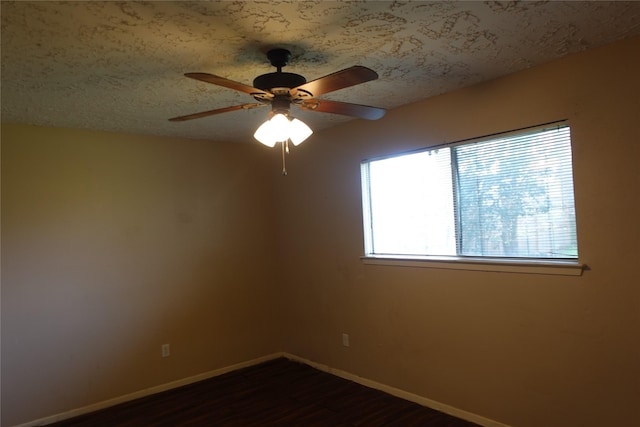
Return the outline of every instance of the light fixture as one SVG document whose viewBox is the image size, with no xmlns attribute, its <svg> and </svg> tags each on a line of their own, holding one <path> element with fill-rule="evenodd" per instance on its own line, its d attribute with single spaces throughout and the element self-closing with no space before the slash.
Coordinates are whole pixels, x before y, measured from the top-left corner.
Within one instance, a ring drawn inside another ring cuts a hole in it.
<svg viewBox="0 0 640 427">
<path fill-rule="evenodd" d="M 314 132 L 304 122 L 298 119 L 289 117 L 288 111 L 276 113 L 259 127 L 254 134 L 254 138 L 263 144 L 269 147 L 273 147 L 280 141 L 282 145 L 282 161 L 283 165 L 282 174 L 287 175 L 285 159 L 285 155 L 289 153 L 289 141 L 296 146 L 300 144 L 310 136 Z"/>
<path fill-rule="evenodd" d="M 276 113 L 273 117 L 266 121 L 258 128 L 254 134 L 254 138 L 263 144 L 269 147 L 274 147 L 277 142 L 285 143 L 289 140 L 296 146 L 308 138 L 313 132 L 305 123 L 298 119 L 294 118 L 291 119 L 282 113 Z"/>
</svg>

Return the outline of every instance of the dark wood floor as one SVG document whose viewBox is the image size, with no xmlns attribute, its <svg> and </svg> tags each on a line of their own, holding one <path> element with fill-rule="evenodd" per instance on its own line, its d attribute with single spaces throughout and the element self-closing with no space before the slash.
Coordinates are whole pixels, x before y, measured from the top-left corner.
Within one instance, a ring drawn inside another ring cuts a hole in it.
<svg viewBox="0 0 640 427">
<path fill-rule="evenodd" d="M 50 425 L 55 427 L 172 426 L 266 426 L 342 427 L 351 426 L 375 427 L 380 426 L 471 427 L 476 425 L 323 372 L 302 364 L 284 359 L 277 359 L 229 373 L 210 379 Z"/>
</svg>

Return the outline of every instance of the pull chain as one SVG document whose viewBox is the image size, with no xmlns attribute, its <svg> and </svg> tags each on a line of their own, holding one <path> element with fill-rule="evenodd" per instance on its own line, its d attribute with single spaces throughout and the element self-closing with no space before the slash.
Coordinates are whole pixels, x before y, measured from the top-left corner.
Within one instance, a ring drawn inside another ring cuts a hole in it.
<svg viewBox="0 0 640 427">
<path fill-rule="evenodd" d="M 287 156 L 285 155 L 289 153 L 288 138 L 286 141 L 282 142 L 281 147 L 282 145 L 282 167 L 283 167 L 282 171 L 282 175 L 285 176 L 288 174 L 286 168 L 286 162 L 285 157 Z"/>
</svg>

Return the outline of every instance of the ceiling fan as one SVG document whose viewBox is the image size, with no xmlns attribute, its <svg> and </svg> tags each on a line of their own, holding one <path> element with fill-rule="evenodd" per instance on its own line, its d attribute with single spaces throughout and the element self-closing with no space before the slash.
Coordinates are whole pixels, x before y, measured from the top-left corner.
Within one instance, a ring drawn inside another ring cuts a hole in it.
<svg viewBox="0 0 640 427">
<path fill-rule="evenodd" d="M 283 173 L 287 174 L 284 168 L 284 153 L 288 151 L 288 142 L 298 145 L 312 134 L 311 129 L 301 121 L 292 117 L 290 113 L 292 103 L 304 110 L 337 114 L 376 121 L 385 114 L 386 110 L 381 108 L 337 101 L 318 99 L 317 96 L 377 79 L 377 72 L 362 66 L 354 66 L 325 76 L 309 82 L 302 76 L 294 73 L 282 72 L 282 68 L 287 65 L 291 57 L 290 50 L 278 48 L 267 51 L 267 58 L 278 71 L 257 76 L 250 86 L 215 75 L 206 73 L 185 73 L 186 77 L 236 90 L 250 95 L 258 102 L 232 106 L 171 118 L 170 121 L 185 121 L 233 111 L 250 109 L 271 105 L 271 118 L 256 130 L 254 137 L 267 146 L 273 147 L 278 142 L 283 142 Z"/>
</svg>

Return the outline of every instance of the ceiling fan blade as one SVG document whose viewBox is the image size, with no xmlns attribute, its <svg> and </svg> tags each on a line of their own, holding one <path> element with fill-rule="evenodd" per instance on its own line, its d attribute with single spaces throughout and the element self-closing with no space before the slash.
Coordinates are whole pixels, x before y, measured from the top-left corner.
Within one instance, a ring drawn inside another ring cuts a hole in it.
<svg viewBox="0 0 640 427">
<path fill-rule="evenodd" d="M 245 104 L 228 107 L 212 110 L 206 111 L 178 117 L 170 118 L 169 121 L 183 121 L 195 119 L 209 116 L 223 113 L 233 111 L 244 109 L 251 109 L 263 106 L 267 104 L 253 103 Z"/>
<path fill-rule="evenodd" d="M 304 101 L 299 104 L 302 109 L 311 111 L 322 112 L 337 114 L 361 118 L 369 120 L 376 120 L 384 116 L 386 110 L 382 108 L 356 104 L 333 101 L 329 100 L 310 99 Z"/>
<path fill-rule="evenodd" d="M 204 73 L 186 73 L 185 76 L 193 79 L 214 84 L 220 86 L 226 87 L 232 89 L 252 95 L 265 95 L 269 93 L 263 90 L 234 81 L 218 76 L 212 74 Z"/>
<path fill-rule="evenodd" d="M 375 71 L 363 66 L 353 66 L 348 68 L 311 81 L 292 89 L 293 95 L 298 89 L 309 93 L 313 96 L 317 96 L 366 82 L 377 79 L 378 75 Z"/>
</svg>

